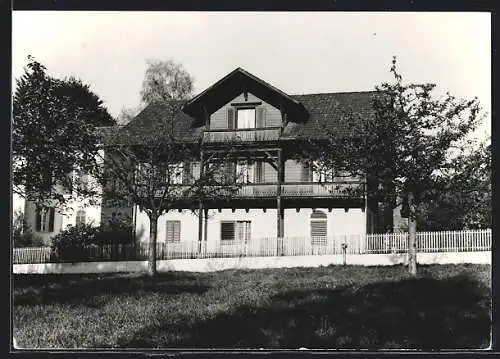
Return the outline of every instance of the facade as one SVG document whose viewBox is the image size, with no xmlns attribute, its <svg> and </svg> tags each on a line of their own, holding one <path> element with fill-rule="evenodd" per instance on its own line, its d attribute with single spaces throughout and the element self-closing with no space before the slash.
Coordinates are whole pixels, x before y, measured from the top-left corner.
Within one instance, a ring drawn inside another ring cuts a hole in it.
<svg viewBox="0 0 500 359">
<path fill-rule="evenodd" d="M 319 138 L 326 128 L 340 136 L 349 136 L 351 127 L 343 113 L 347 110 L 366 116 L 374 115 L 370 104 L 373 92 L 330 93 L 290 96 L 242 69 L 238 68 L 192 99 L 180 104 L 180 112 L 172 119 L 175 130 L 187 140 L 199 144 L 199 161 L 181 163 L 178 184 L 184 183 L 182 176 L 199 172 L 206 158 L 231 151 L 231 157 L 221 174 L 241 185 L 229 201 L 203 200 L 198 211 L 181 204 L 158 219 L 158 242 L 175 243 L 188 245 L 196 244 L 208 251 L 225 243 L 243 242 L 251 243 L 263 238 L 302 238 L 315 244 L 327 243 L 330 237 L 340 234 L 363 234 L 376 232 L 379 225 L 378 204 L 366 197 L 366 180 L 346 174 L 339 178 L 327 173 L 318 173 L 314 166 L 314 159 L 297 160 L 296 152 L 305 138 Z M 131 217 L 138 241 L 146 243 L 149 239 L 149 219 L 144 212 L 133 206 L 117 209 L 103 206 L 102 211 L 102 222 L 119 213 Z M 124 128 L 129 134 L 140 133 L 143 140 L 155 121 L 167 121 L 162 104 L 153 102 Z M 356 194 L 346 194 L 345 189 L 354 189 Z M 399 211 L 394 211 L 394 218 L 398 221 Z"/>
<path fill-rule="evenodd" d="M 25 219 L 32 232 L 43 239 L 45 245 L 50 246 L 52 237 L 56 235 L 70 226 L 74 226 L 78 224 L 88 224 L 99 225 L 101 218 L 101 205 L 89 205 L 85 199 L 76 200 L 72 203 L 64 210 L 60 209 L 55 206 L 38 210 L 34 202 L 27 200 L 24 204 L 24 209 Z M 78 182 L 87 185 L 96 185 L 88 175 L 82 175 Z M 63 188 L 62 186 L 56 186 L 55 190 L 70 194 L 70 189 Z"/>
<path fill-rule="evenodd" d="M 188 246 L 195 245 L 209 251 L 225 243 L 229 244 L 237 242 L 252 243 L 264 238 L 293 238 L 319 245 L 328 243 L 333 236 L 345 234 L 362 234 L 378 232 L 382 228 L 381 217 L 388 218 L 399 228 L 404 221 L 396 209 L 391 216 L 379 214 L 380 204 L 366 197 L 366 179 L 352 177 L 347 173 L 335 178 L 332 173 L 319 173 L 315 168 L 313 159 L 297 159 L 297 151 L 306 139 L 316 139 L 322 137 L 325 128 L 340 138 L 352 135 L 352 118 L 344 115 L 345 111 L 353 111 L 362 116 L 372 116 L 371 98 L 374 92 L 328 93 L 301 95 L 289 95 L 242 69 L 238 68 L 188 102 L 173 101 L 180 110 L 172 120 L 165 114 L 168 110 L 163 103 L 152 103 L 123 128 L 133 139 L 135 134 L 139 145 L 150 135 L 154 137 L 154 122 L 172 121 L 172 128 L 187 141 L 196 144 L 199 151 L 199 160 L 180 163 L 177 184 L 184 185 L 189 175 L 197 177 L 207 158 L 227 153 L 231 148 L 231 157 L 220 175 L 239 184 L 238 191 L 228 200 L 205 199 L 197 209 L 181 204 L 158 219 L 158 242 L 175 243 Z M 138 242 L 149 241 L 149 217 L 135 205 L 126 205 L 118 208 L 103 198 L 101 206 L 88 207 L 80 203 L 74 203 L 71 211 L 62 214 L 53 208 L 46 211 L 37 211 L 33 203 L 26 201 L 25 212 L 27 220 L 34 232 L 50 244 L 50 238 L 68 226 L 80 223 L 106 223 L 112 218 L 119 217 L 132 223 Z"/>
</svg>

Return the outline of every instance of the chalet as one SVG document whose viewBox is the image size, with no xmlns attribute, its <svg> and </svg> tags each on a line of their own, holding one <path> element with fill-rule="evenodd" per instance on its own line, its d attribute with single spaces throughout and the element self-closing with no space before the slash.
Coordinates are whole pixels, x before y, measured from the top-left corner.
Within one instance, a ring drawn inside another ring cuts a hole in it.
<svg viewBox="0 0 500 359">
<path fill-rule="evenodd" d="M 183 183 L 182 174 L 198 174 L 205 158 L 232 150 L 232 159 L 225 168 L 226 174 L 243 173 L 242 177 L 233 176 L 240 186 L 230 200 L 219 201 L 212 199 L 204 200 L 198 213 L 181 204 L 158 219 L 158 242 L 198 244 L 207 250 L 225 243 L 241 242 L 248 243 L 264 238 L 301 238 L 316 245 L 326 244 L 329 237 L 338 234 L 363 234 L 376 232 L 380 227 L 377 203 L 366 197 L 366 179 L 347 176 L 337 177 L 315 171 L 312 161 L 297 160 L 293 154 L 304 140 L 322 137 L 325 128 L 339 137 L 351 136 L 352 127 L 342 114 L 345 110 L 353 111 L 362 116 L 373 116 L 371 102 L 372 92 L 328 93 L 297 95 L 289 95 L 242 69 L 238 68 L 190 100 L 170 102 L 179 109 L 173 119 L 167 115 L 167 103 L 152 103 L 134 118 L 123 130 L 127 132 L 131 141 L 146 142 L 156 136 L 154 123 L 171 121 L 173 131 L 187 141 L 199 145 L 199 161 L 186 161 L 180 165 L 179 184 Z M 101 213 L 101 221 L 107 221 L 111 215 L 129 216 L 133 223 L 138 240 L 146 242 L 149 238 L 149 220 L 146 214 L 134 205 L 119 208 L 103 205 Z M 395 211 L 395 225 L 400 222 L 399 211 Z M 340 189 L 359 189 L 351 193 Z"/>
</svg>

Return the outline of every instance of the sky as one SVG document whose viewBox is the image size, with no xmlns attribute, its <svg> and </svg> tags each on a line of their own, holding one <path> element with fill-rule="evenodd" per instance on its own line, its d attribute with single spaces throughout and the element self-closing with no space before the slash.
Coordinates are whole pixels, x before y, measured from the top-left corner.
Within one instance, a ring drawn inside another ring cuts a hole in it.
<svg viewBox="0 0 500 359">
<path fill-rule="evenodd" d="M 486 120 L 477 132 L 480 139 L 491 132 L 491 13 L 467 12 L 259 12 L 87 12 L 13 11 L 12 16 L 12 84 L 22 73 L 30 54 L 46 67 L 49 74 L 59 78 L 74 76 L 86 83 L 103 101 L 111 114 L 116 117 L 123 107 L 130 108 L 140 104 L 140 91 L 148 59 L 173 60 L 180 63 L 194 78 L 195 94 L 202 91 L 239 66 L 289 94 L 362 91 L 373 90 L 375 85 L 392 79 L 389 71 L 392 57 L 397 56 L 398 67 L 406 82 L 437 83 L 436 94 L 450 93 L 459 97 L 468 98 L 478 97 L 487 115 Z"/>
</svg>

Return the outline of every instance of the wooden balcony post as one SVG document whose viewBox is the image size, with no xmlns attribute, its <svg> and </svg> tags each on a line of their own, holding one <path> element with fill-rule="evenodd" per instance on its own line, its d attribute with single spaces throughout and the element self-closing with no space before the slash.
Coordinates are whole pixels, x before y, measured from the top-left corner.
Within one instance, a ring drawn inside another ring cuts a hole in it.
<svg viewBox="0 0 500 359">
<path fill-rule="evenodd" d="M 277 187 L 277 236 L 278 240 L 277 242 L 279 247 L 280 239 L 281 237 L 281 245 L 283 245 L 282 241 L 284 236 L 284 210 L 281 201 L 281 189 L 283 181 L 284 169 L 283 163 L 282 150 L 278 148 L 277 153 L 277 166 L 278 170 Z M 278 249 L 278 254 L 281 253 L 282 255 L 282 250 Z"/>
<path fill-rule="evenodd" d="M 207 232 L 208 226 L 208 208 L 204 208 L 204 253 L 206 253 L 207 249 L 207 236 L 208 230 Z"/>
<path fill-rule="evenodd" d="M 201 253 L 202 248 L 203 232 L 203 203 L 201 198 L 199 199 L 198 218 L 199 222 L 198 225 L 198 253 Z M 204 174 L 204 154 L 203 149 L 201 149 L 200 156 L 200 178 L 202 178 Z"/>
</svg>

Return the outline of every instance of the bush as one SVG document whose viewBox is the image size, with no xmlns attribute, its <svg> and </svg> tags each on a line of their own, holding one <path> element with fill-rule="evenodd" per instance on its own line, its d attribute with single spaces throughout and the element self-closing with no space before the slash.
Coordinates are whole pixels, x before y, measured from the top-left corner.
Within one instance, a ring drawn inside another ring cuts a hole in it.
<svg viewBox="0 0 500 359">
<path fill-rule="evenodd" d="M 42 237 L 33 233 L 30 226 L 25 222 L 24 214 L 20 209 L 14 213 L 12 239 L 13 247 L 40 247 L 44 246 L 44 242 Z"/>
<path fill-rule="evenodd" d="M 61 261 L 84 261 L 104 259 L 117 259 L 118 253 L 117 254 L 118 245 L 125 245 L 134 244 L 134 236 L 131 226 L 118 222 L 112 222 L 107 225 L 103 225 L 96 227 L 89 224 L 84 224 L 71 227 L 61 232 L 52 238 L 52 249 Z M 103 254 L 103 247 L 107 247 L 111 251 L 106 251 L 106 255 Z"/>
</svg>

